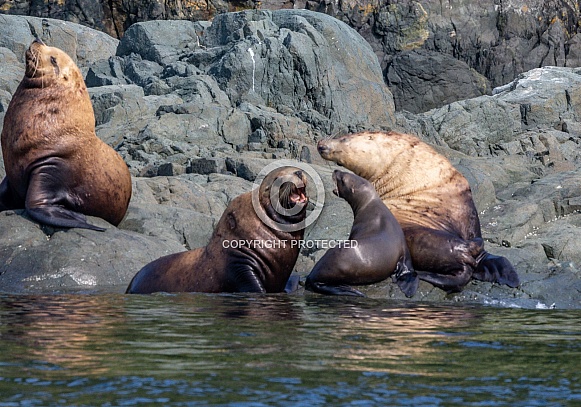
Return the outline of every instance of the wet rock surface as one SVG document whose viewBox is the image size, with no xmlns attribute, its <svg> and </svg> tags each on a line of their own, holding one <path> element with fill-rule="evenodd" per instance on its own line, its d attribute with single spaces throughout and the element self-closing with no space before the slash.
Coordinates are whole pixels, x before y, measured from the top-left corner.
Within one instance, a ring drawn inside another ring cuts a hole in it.
<svg viewBox="0 0 581 407">
<path fill-rule="evenodd" d="M 285 10 L 272 12 L 247 12 L 221 15 L 212 22 L 180 22 L 180 34 L 165 40 L 176 23 L 159 21 L 137 24 L 120 42 L 96 31 L 68 23 L 13 16 L 0 16 L 8 24 L 27 28 L 20 37 L 32 38 L 32 27 L 40 23 L 45 33 L 61 30 L 77 33 L 77 44 L 70 48 L 86 76 L 95 111 L 98 136 L 117 149 L 129 165 L 135 189 L 126 218 L 117 229 L 94 217 L 89 221 L 108 228 L 104 233 L 85 230 L 50 230 L 28 220 L 19 210 L 0 213 L 0 290 L 6 292 L 51 292 L 74 289 L 88 292 L 104 289 L 122 293 L 132 276 L 145 264 L 161 255 L 205 245 L 216 223 L 230 199 L 253 188 L 253 181 L 264 166 L 283 158 L 309 162 L 322 179 L 326 190 L 325 206 L 318 220 L 307 229 L 306 241 L 348 238 L 352 220 L 350 206 L 332 194 L 331 173 L 335 167 L 322 160 L 316 152 L 316 140 L 356 130 L 392 128 L 415 134 L 438 149 L 465 175 L 472 187 L 488 251 L 508 258 L 519 272 L 522 284 L 517 290 L 481 282 L 470 283 L 462 293 L 449 295 L 423 282 L 413 301 L 472 302 L 502 306 L 581 308 L 580 291 L 581 191 L 579 187 L 581 156 L 581 68 L 543 67 L 527 71 L 505 86 L 493 89 L 490 94 L 458 101 L 421 113 L 395 112 L 392 94 L 383 82 L 381 68 L 370 46 L 355 31 L 328 16 L 304 11 Z M 10 98 L 23 74 L 22 42 L 0 43 L 0 117 L 4 116 Z M 295 269 L 303 278 L 326 250 L 314 244 L 303 249 Z M 404 299 L 398 288 L 389 281 L 362 289 L 371 297 Z M 78 37 L 113 45 L 104 55 L 86 51 Z"/>
</svg>

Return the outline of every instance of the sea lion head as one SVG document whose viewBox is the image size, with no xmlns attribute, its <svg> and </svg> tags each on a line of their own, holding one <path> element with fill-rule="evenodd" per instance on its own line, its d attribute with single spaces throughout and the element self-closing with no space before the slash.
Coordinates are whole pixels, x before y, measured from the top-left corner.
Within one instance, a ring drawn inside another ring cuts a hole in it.
<svg viewBox="0 0 581 407">
<path fill-rule="evenodd" d="M 308 199 L 306 193 L 307 179 L 303 171 L 295 167 L 287 166 L 270 172 L 263 180 L 259 188 L 259 195 L 260 203 L 269 218 L 280 223 L 294 223 L 299 222 L 305 218 Z"/>
<path fill-rule="evenodd" d="M 55 47 L 49 47 L 37 38 L 32 43 L 25 54 L 26 62 L 25 78 L 41 87 L 46 87 L 51 85 L 56 82 L 64 86 L 73 87 L 84 86 L 84 82 L 80 71 L 71 57 L 61 50 Z"/>
<path fill-rule="evenodd" d="M 406 148 L 406 144 L 400 142 L 397 137 L 390 137 L 391 133 L 373 132 L 362 132 L 360 133 L 345 135 L 331 139 L 323 139 L 318 142 L 317 149 L 322 158 L 335 162 L 339 165 L 344 167 L 369 180 L 373 180 L 381 175 L 381 171 L 397 156 L 397 150 Z"/>
<path fill-rule="evenodd" d="M 370 199 L 378 195 L 371 183 L 363 178 L 355 174 L 339 170 L 335 170 L 332 177 L 335 185 L 334 194 L 350 203 L 363 200 L 367 197 Z"/>
</svg>

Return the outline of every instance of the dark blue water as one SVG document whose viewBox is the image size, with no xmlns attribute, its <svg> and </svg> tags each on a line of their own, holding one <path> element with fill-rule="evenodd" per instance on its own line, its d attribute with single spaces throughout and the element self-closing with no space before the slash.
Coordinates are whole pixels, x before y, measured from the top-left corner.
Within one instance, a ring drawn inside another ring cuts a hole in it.
<svg viewBox="0 0 581 407">
<path fill-rule="evenodd" d="M 268 296 L 186 294 L 143 296 L 108 295 L 0 296 L 0 406 L 133 406 L 137 405 L 324 406 L 581 406 L 581 311 L 504 309 L 489 307 L 398 303 L 372 299 L 276 295 Z"/>
</svg>

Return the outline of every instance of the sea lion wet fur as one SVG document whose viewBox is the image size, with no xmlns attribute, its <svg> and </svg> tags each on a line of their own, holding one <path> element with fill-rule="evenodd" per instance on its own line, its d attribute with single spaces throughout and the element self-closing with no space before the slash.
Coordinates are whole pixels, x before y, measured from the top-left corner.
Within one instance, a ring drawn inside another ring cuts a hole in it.
<svg viewBox="0 0 581 407">
<path fill-rule="evenodd" d="M 303 238 L 304 228 L 294 231 L 278 230 L 287 225 L 293 225 L 302 222 L 306 215 L 306 178 L 302 171 L 293 167 L 284 167 L 272 172 L 263 179 L 258 192 L 260 209 L 254 207 L 252 197 L 253 192 L 244 193 L 232 200 L 221 217 L 206 247 L 165 256 L 146 265 L 135 275 L 127 289 L 127 293 L 180 292 L 243 292 L 274 293 L 283 291 L 294 267 L 299 253 L 299 241 Z M 282 182 L 278 198 L 281 206 L 287 209 L 293 209 L 295 205 L 299 205 L 297 213 L 289 215 L 276 208 L 270 198 L 272 185 Z M 267 226 L 257 215 L 257 210 L 263 210 L 268 218 L 280 224 L 281 228 Z"/>
<path fill-rule="evenodd" d="M 370 181 L 351 173 L 337 170 L 332 173 L 336 188 L 333 192 L 348 202 L 355 214 L 349 239 L 350 247 L 337 247 L 329 249 L 317 263 L 307 278 L 305 287 L 309 290 L 325 294 L 363 296 L 361 292 L 350 287 L 351 284 L 356 285 L 373 284 L 384 280 L 391 276 L 407 297 L 414 296 L 418 286 L 418 276 L 414 270 L 403 232 L 395 217 L 381 200 Z"/>
</svg>

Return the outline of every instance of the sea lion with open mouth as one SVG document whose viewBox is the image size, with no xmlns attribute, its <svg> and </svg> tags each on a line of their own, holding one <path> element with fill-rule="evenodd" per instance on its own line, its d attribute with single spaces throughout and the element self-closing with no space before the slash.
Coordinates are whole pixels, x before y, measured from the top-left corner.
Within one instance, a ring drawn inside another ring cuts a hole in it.
<svg viewBox="0 0 581 407">
<path fill-rule="evenodd" d="M 257 191 L 252 191 L 241 195 L 232 200 L 221 217 L 207 246 L 197 249 L 165 256 L 146 265 L 134 276 L 127 289 L 126 293 L 181 292 L 241 292 L 274 293 L 283 291 L 295 264 L 299 253 L 299 241 L 303 239 L 304 229 L 287 231 L 285 227 L 299 223 L 305 220 L 308 200 L 306 193 L 307 180 L 302 170 L 292 167 L 283 167 L 269 173 L 261 183 Z M 270 227 L 259 218 L 256 211 L 262 211 L 274 224 Z M 258 193 L 258 203 L 256 208 L 251 197 L 253 193 Z"/>
</svg>

